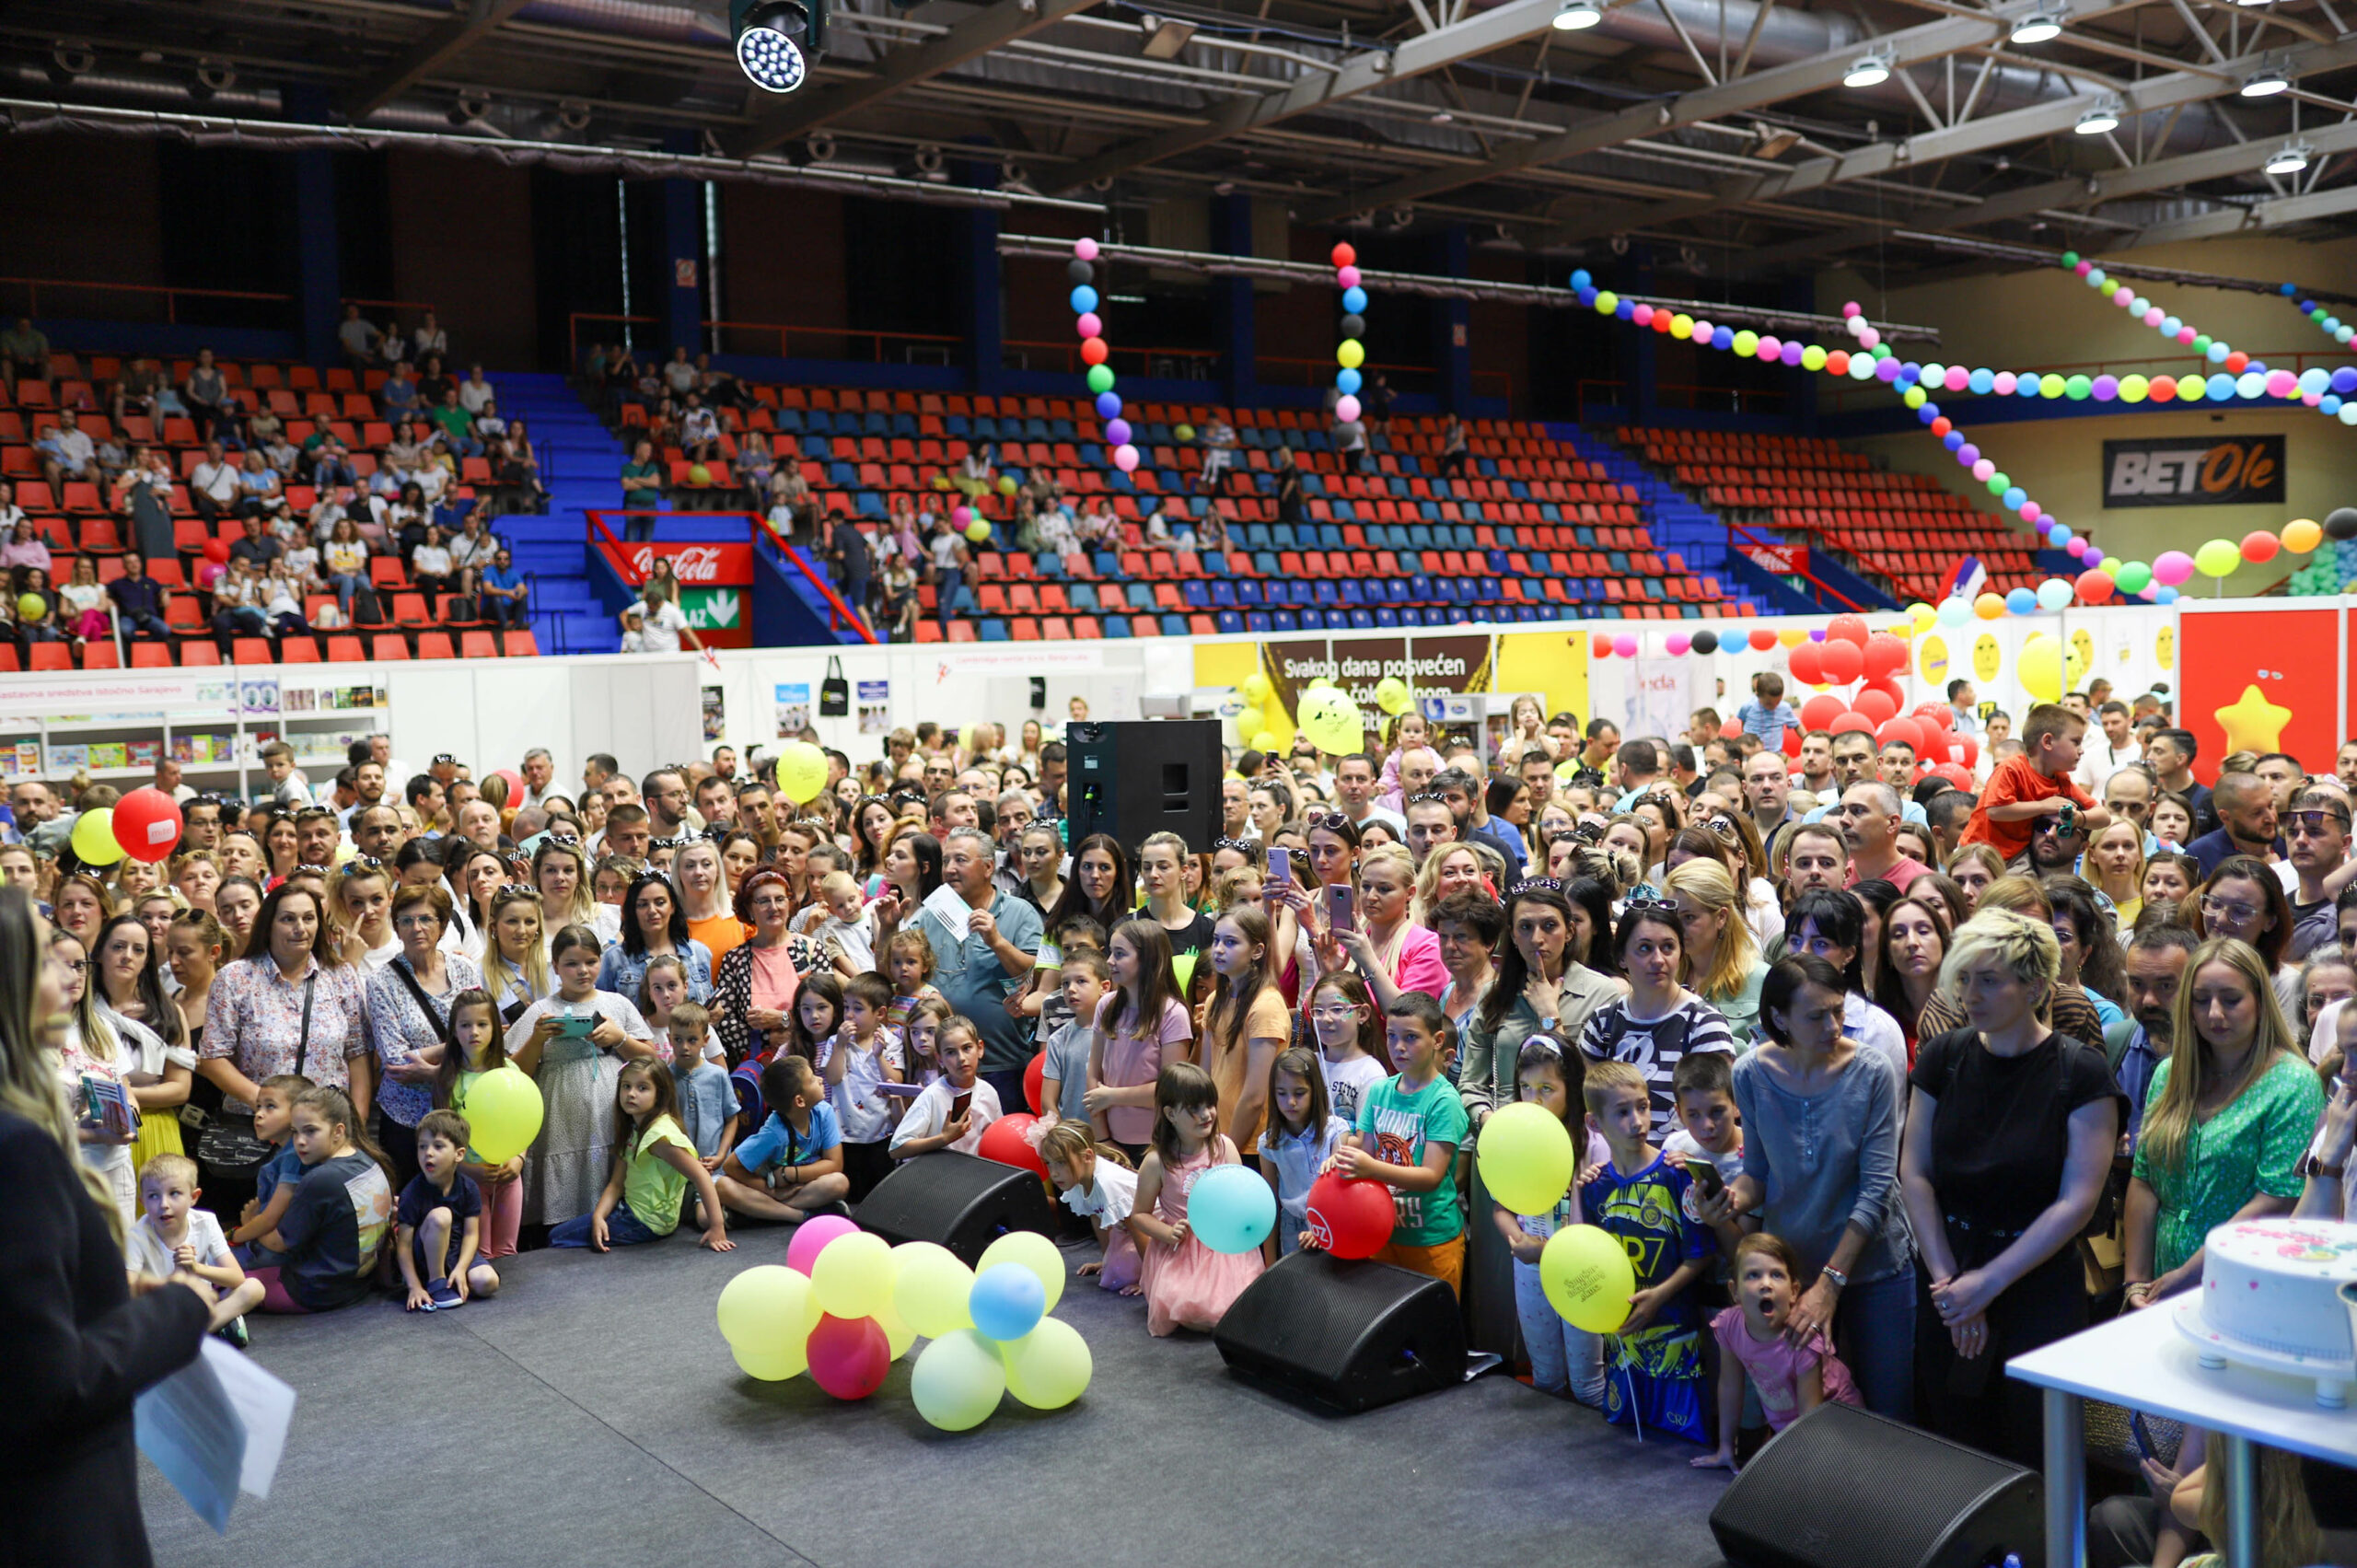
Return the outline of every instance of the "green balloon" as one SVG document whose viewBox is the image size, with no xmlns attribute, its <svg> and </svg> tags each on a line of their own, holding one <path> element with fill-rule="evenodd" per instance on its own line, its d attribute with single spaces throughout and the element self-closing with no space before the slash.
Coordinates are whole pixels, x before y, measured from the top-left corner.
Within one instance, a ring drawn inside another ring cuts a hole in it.
<svg viewBox="0 0 2357 1568">
<path fill-rule="evenodd" d="M 2198 333 L 2191 346 L 2197 354 L 2205 354 L 2213 341 L 2208 333 Z"/>
<path fill-rule="evenodd" d="M 2011 486 L 2010 477 L 2002 471 L 1991 472 L 1987 483 L 1990 494 L 2002 496 Z"/>
<path fill-rule="evenodd" d="M 2068 377 L 2064 386 L 2065 396 L 2072 401 L 2084 401 L 2091 394 L 2092 379 L 2082 373 Z"/>
<path fill-rule="evenodd" d="M 1086 376 L 1086 383 L 1091 392 L 1100 394 L 1110 390 L 1115 383 L 1115 377 L 1109 366 L 1101 364 L 1090 367 Z"/>
<path fill-rule="evenodd" d="M 2119 569 L 2115 575 L 2115 583 L 2121 593 L 2131 596 L 2142 592 L 2152 581 L 2152 570 L 2148 563 L 2142 562 L 2130 562 Z"/>
</svg>

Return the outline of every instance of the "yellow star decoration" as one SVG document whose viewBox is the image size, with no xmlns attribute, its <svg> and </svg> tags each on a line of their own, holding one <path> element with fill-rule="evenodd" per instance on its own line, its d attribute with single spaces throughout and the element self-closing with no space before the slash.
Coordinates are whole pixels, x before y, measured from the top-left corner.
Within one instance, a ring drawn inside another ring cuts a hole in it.
<svg viewBox="0 0 2357 1568">
<path fill-rule="evenodd" d="M 2232 704 L 2215 710 L 2214 715 L 2225 731 L 2227 752 L 2244 750 L 2272 751 L 2280 749 L 2281 732 L 2293 715 L 2293 710 L 2270 703 L 2256 684 L 2248 684 L 2240 697 Z"/>
</svg>

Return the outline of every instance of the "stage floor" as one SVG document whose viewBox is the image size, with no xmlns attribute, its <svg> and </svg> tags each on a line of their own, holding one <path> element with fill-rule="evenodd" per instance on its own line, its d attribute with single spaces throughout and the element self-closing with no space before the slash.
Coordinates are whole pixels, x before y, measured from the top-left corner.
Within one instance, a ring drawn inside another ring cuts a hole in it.
<svg viewBox="0 0 2357 1568">
<path fill-rule="evenodd" d="M 1142 1306 L 1074 1279 L 1055 1312 L 1086 1336 L 1096 1362 L 1091 1389 L 1065 1411 L 1034 1412 L 1008 1399 L 981 1429 L 953 1436 L 926 1426 L 907 1396 L 908 1358 L 868 1401 L 842 1405 L 803 1378 L 769 1386 L 739 1375 L 714 1322 L 717 1294 L 738 1269 L 784 1260 L 789 1231 L 746 1226 L 726 1256 L 695 1249 L 689 1236 L 606 1255 L 541 1251 L 509 1260 L 507 1295 L 447 1315 L 409 1317 L 388 1300 L 310 1319 L 254 1318 L 253 1354 L 301 1396 L 273 1497 L 241 1498 L 226 1538 L 207 1528 L 143 1458 L 143 1503 L 157 1561 L 167 1568 L 318 1562 L 588 1565 L 645 1562 L 873 1568 L 1049 1568 L 1059 1563 L 1187 1564 L 1423 1557 L 1458 1568 L 1547 1562 L 1568 1568 L 1719 1568 L 1706 1519 L 1729 1476 L 1689 1469 L 1690 1444 L 1637 1441 L 1599 1416 L 1492 1374 L 1460 1388 L 1346 1419 L 1323 1415 L 1231 1378 L 1207 1336 L 1149 1337 Z"/>
</svg>

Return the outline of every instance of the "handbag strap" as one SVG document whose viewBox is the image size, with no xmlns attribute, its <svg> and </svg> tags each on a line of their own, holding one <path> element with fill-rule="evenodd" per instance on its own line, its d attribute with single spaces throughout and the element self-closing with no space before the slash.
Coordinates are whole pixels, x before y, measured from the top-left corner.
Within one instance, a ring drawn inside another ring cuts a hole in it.
<svg viewBox="0 0 2357 1568">
<path fill-rule="evenodd" d="M 404 958 L 396 958 L 389 967 L 395 970 L 401 981 L 435 1029 L 441 1043 L 447 1047 L 453 1043 L 447 1018 L 435 1008 L 429 996 L 423 989 Z"/>
<path fill-rule="evenodd" d="M 308 1044 L 317 978 L 317 968 L 306 978 L 296 1073 L 299 1076 L 308 1076 L 307 1068 Z"/>
</svg>

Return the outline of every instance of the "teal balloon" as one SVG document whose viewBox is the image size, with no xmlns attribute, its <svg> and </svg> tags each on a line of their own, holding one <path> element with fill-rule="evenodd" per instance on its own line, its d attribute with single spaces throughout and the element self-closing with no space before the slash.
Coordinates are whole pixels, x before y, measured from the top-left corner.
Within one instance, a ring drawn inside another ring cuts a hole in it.
<svg viewBox="0 0 2357 1568">
<path fill-rule="evenodd" d="M 1082 285 L 1072 289 L 1070 299 L 1071 308 L 1077 314 L 1087 314 L 1097 310 L 1099 303 L 1099 295 L 1091 285 Z"/>
<path fill-rule="evenodd" d="M 993 1342 L 1006 1342 L 1020 1339 L 1038 1325 L 1045 1310 L 1045 1291 L 1039 1276 L 1019 1263 L 1002 1262 L 977 1274 L 969 1295 L 969 1310 L 977 1331 Z"/>
<path fill-rule="evenodd" d="M 2015 587 L 2005 595 L 2005 606 L 2010 614 L 2026 615 L 2031 613 L 2038 608 L 2038 599 L 2035 591 L 2026 587 Z"/>
<path fill-rule="evenodd" d="M 1267 1180 L 1257 1172 L 1240 1165 L 1220 1165 L 1200 1177 L 1188 1194 L 1189 1230 L 1212 1251 L 1225 1254 L 1240 1254 L 1258 1249 L 1272 1232 L 1277 1217 L 1276 1198 Z"/>
<path fill-rule="evenodd" d="M 1973 610 L 1969 602 L 1960 598 L 1951 598 L 1941 605 L 1938 611 L 1938 619 L 1941 624 L 1952 630 L 1963 628 L 1973 620 Z"/>
</svg>

